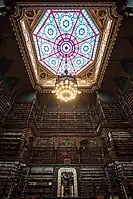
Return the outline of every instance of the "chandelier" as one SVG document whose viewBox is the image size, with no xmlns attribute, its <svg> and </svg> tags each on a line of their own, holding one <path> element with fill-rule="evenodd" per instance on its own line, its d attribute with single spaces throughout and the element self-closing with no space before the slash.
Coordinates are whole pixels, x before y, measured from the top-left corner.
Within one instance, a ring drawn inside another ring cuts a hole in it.
<svg viewBox="0 0 133 199">
<path fill-rule="evenodd" d="M 65 102 L 67 102 L 71 100 L 75 99 L 77 94 L 81 94 L 81 90 L 80 92 L 77 87 L 77 82 L 75 78 L 76 77 L 71 76 L 73 75 L 68 75 L 68 71 L 67 70 L 63 71 L 65 72 L 65 75 L 58 76 L 58 78 L 56 80 L 55 86 L 55 90 L 52 91 L 52 93 L 55 93 L 57 97 L 57 99 L 59 99 Z"/>
</svg>

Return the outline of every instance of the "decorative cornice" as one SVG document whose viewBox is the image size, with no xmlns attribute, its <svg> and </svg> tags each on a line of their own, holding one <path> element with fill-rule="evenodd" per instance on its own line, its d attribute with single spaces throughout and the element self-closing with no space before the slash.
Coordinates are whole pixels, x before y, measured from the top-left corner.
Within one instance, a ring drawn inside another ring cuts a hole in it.
<svg viewBox="0 0 133 199">
<path fill-rule="evenodd" d="M 82 4 L 80 3 L 67 3 L 69 4 L 61 3 L 56 4 L 50 3 L 45 3 L 41 2 L 37 3 L 18 3 L 16 7 L 15 12 L 10 18 L 12 26 L 13 26 L 14 33 L 16 37 L 25 66 L 32 85 L 34 89 L 38 90 L 42 93 L 50 93 L 53 89 L 55 82 L 55 77 L 51 78 L 47 77 L 47 80 L 52 83 L 51 84 L 47 84 L 46 78 L 42 79 L 40 78 L 40 67 L 38 61 L 36 61 L 34 69 L 32 63 L 33 60 L 27 48 L 26 37 L 29 37 L 29 41 L 30 39 L 30 33 L 24 36 L 24 32 L 21 25 L 21 22 L 25 20 L 24 11 L 26 9 L 35 9 L 37 10 L 41 8 L 57 8 L 55 9 L 62 8 L 85 8 L 98 9 L 107 8 L 108 10 L 108 18 L 111 22 L 110 30 L 109 35 L 107 39 L 108 40 L 102 57 L 100 61 L 101 62 L 98 70 L 97 75 L 95 75 L 96 71 L 96 67 L 92 70 L 92 74 L 86 79 L 86 83 L 85 84 L 79 83 L 78 85 L 80 89 L 81 89 L 83 93 L 89 93 L 94 91 L 100 87 L 105 74 L 106 69 L 112 52 L 113 47 L 115 43 L 116 37 L 118 33 L 123 17 L 119 15 L 118 14 L 116 10 L 116 5 L 113 1 L 113 3 L 98 2 L 88 3 L 87 2 Z M 32 49 L 35 55 L 34 48 L 30 47 L 30 51 L 32 51 Z M 77 77 L 79 78 L 79 82 L 82 82 L 82 77 Z M 29 45 L 33 46 L 32 40 L 31 42 L 27 45 Z M 49 72 L 44 69 L 44 73 L 48 73 Z M 97 54 L 97 60 L 98 58 L 98 53 L 100 54 L 102 52 L 98 52 Z M 101 40 L 101 46 L 102 44 L 102 38 Z M 100 60 L 95 61 L 98 63 L 99 61 Z M 43 70 L 42 66 L 41 70 Z M 108 22 L 107 20 L 106 25 Z M 100 50 L 100 45 L 99 48 Z M 36 72 L 35 70 L 36 67 Z"/>
<path fill-rule="evenodd" d="M 45 2 L 29 2 L 31 3 L 27 2 L 18 2 L 17 5 L 21 7 L 34 7 L 38 8 L 42 7 L 45 8 L 43 7 L 49 8 L 47 7 L 53 8 L 57 8 L 64 7 L 62 8 L 66 7 L 65 8 L 73 7 L 86 8 L 91 7 L 95 8 L 100 7 L 100 8 L 107 7 L 116 6 L 116 3 L 114 2 L 98 2 L 94 1 L 96 2 L 88 2 L 80 3 L 82 2 L 77 3 L 79 2 L 75 3 L 70 3 L 68 2 L 67 4 L 63 2 L 56 3 L 50 2 L 52 3 L 48 2 L 44 3 Z"/>
</svg>

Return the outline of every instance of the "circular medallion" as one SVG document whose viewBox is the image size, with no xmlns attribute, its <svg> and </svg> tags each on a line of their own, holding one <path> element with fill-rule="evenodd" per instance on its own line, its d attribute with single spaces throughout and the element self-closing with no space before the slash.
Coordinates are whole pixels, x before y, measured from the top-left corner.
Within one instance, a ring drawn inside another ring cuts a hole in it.
<svg viewBox="0 0 133 199">
<path fill-rule="evenodd" d="M 86 25 L 83 25 L 79 24 L 76 29 L 76 35 L 78 39 L 83 39 L 87 37 L 88 33 L 88 29 Z"/>
<path fill-rule="evenodd" d="M 43 46 L 42 47 L 41 50 L 42 48 L 42 53 L 46 54 L 47 55 L 51 53 L 52 51 L 52 47 L 50 43 L 45 43 L 41 45 Z"/>
<path fill-rule="evenodd" d="M 44 31 L 46 36 L 48 39 L 52 39 L 56 37 L 57 33 L 56 29 L 54 25 L 46 25 L 45 30 L 46 31 Z"/>
<path fill-rule="evenodd" d="M 71 28 L 72 30 L 72 20 L 70 16 L 68 15 L 64 15 L 61 19 L 60 23 L 60 27 L 63 32 L 68 32 Z"/>
<path fill-rule="evenodd" d="M 51 71 L 54 75 L 59 75 L 63 74 L 66 69 L 69 74 L 75 75 L 80 73 L 86 68 L 90 66 L 90 64 L 94 62 L 97 48 L 100 36 L 100 33 L 95 24 L 89 15 L 89 13 L 84 9 L 70 9 L 66 8 L 62 9 L 52 9 L 48 8 L 50 9 L 46 9 L 45 13 L 37 24 L 32 34 L 36 51 L 37 58 L 39 63 Z"/>
<path fill-rule="evenodd" d="M 59 35 L 59 38 L 56 39 L 57 44 L 54 45 L 54 50 L 56 54 L 56 55 L 60 60 L 64 60 L 65 61 L 67 55 L 67 61 L 75 57 L 79 50 L 78 45 L 74 45 L 77 43 L 76 37 L 75 39 L 72 35 L 70 40 L 70 35 L 66 34 L 62 36 L 64 37 L 62 39 Z"/>
</svg>

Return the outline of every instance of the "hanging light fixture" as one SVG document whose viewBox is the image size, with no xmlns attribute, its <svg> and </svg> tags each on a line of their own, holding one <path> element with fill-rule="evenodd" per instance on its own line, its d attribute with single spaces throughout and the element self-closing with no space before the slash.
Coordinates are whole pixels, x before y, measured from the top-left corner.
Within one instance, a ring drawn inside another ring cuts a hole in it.
<svg viewBox="0 0 133 199">
<path fill-rule="evenodd" d="M 55 93 L 57 97 L 57 99 L 59 99 L 65 102 L 67 102 L 71 100 L 75 99 L 77 94 L 81 94 L 81 91 L 78 90 L 77 85 L 77 81 L 75 77 L 71 75 L 68 75 L 68 73 L 67 69 L 63 72 L 66 73 L 62 75 L 57 77 L 55 84 L 55 89 L 51 92 L 54 93 Z M 66 67 L 67 65 L 67 54 L 66 56 Z"/>
</svg>

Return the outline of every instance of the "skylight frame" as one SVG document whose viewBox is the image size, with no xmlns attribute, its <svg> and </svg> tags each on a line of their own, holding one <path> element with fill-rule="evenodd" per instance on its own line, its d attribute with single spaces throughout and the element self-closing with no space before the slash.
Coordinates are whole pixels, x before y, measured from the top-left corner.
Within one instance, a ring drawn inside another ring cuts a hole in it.
<svg viewBox="0 0 133 199">
<path fill-rule="evenodd" d="M 69 46 L 74 49 L 74 53 L 72 53 L 72 56 L 67 58 L 67 63 L 69 67 L 68 72 L 73 75 L 77 75 L 84 71 L 84 69 L 87 69 L 95 60 L 96 53 L 99 42 L 101 35 L 99 28 L 97 26 L 89 14 L 87 10 L 83 9 L 71 9 L 73 10 L 67 9 L 49 9 L 45 10 L 41 18 L 33 29 L 32 34 L 34 45 L 38 60 L 38 62 L 49 70 L 55 75 L 61 75 L 65 69 L 60 70 L 61 67 L 65 65 L 65 52 L 61 53 L 57 50 L 55 53 L 51 50 L 51 57 L 50 55 L 42 57 L 42 47 L 46 42 L 48 46 L 52 45 L 51 46 L 52 49 L 60 47 L 59 41 L 57 44 L 56 40 L 60 37 L 60 41 L 64 39 L 64 45 Z M 69 15 L 72 19 L 72 17 L 77 14 L 76 18 L 74 22 L 73 26 L 70 31 L 61 31 L 62 27 L 58 25 L 61 22 L 56 18 L 57 13 L 59 17 L 62 13 L 63 18 L 64 16 L 68 18 Z M 51 25 L 49 22 L 49 17 L 53 18 L 54 24 L 53 26 L 57 28 L 56 32 L 58 32 L 55 38 L 54 39 L 45 37 L 44 33 L 48 22 Z M 87 33 L 92 34 L 94 34 L 88 38 L 88 34 L 83 39 L 77 40 L 77 34 L 75 37 L 76 28 L 79 27 L 79 19 L 85 20 L 84 21 L 83 26 L 87 25 L 86 26 Z M 84 47 L 90 46 L 91 51 L 87 54 L 81 52 L 81 49 L 84 44 L 87 45 Z M 51 58 L 52 55 L 55 63 L 56 57 L 57 59 L 57 63 L 56 66 L 57 68 L 52 67 L 52 64 L 49 64 L 49 59 L 53 59 Z M 78 62 L 82 63 L 83 64 L 78 66 Z M 62 58 L 58 58 L 57 57 L 57 55 L 59 56 Z M 79 50 L 75 50 L 77 47 Z M 75 39 L 75 42 L 72 41 Z M 93 38 L 93 42 L 91 41 Z M 62 56 L 59 54 L 63 54 Z M 76 54 L 75 56 L 73 55 Z"/>
<path fill-rule="evenodd" d="M 70 4 L 60 3 L 56 4 L 50 3 L 45 4 L 40 2 L 38 3 L 17 3 L 16 9 L 14 14 L 10 18 L 17 41 L 26 67 L 26 69 L 33 87 L 41 92 L 47 93 L 48 92 L 50 93 L 53 88 L 55 84 L 56 76 L 47 69 L 43 67 L 38 63 L 33 42 L 31 35 L 31 30 L 27 20 L 26 15 L 25 16 L 26 11 L 39 11 L 38 19 L 41 16 L 40 13 L 41 10 L 51 9 L 57 9 L 61 10 L 65 8 L 72 10 L 73 9 L 85 9 L 90 11 L 92 16 L 95 10 L 106 10 L 107 14 L 105 24 L 102 30 L 102 27 L 96 18 L 96 23 L 102 32 L 102 36 L 100 40 L 100 44 L 96 53 L 96 58 L 95 62 L 88 67 L 88 70 L 84 69 L 81 73 L 77 74 L 77 78 L 78 86 L 82 92 L 88 92 L 86 93 L 92 92 L 100 87 L 102 81 L 106 70 L 109 58 L 111 55 L 112 50 L 115 43 L 116 37 L 120 26 L 123 19 L 123 17 L 116 12 L 117 5 L 113 2 L 109 3 L 102 2 L 102 3 L 95 2 L 91 3 L 85 2 L 87 3 L 68 3 Z M 35 25 L 36 21 L 31 25 Z M 95 16 L 92 18 L 95 19 Z"/>
</svg>

